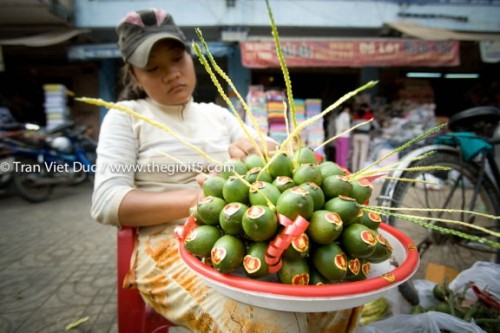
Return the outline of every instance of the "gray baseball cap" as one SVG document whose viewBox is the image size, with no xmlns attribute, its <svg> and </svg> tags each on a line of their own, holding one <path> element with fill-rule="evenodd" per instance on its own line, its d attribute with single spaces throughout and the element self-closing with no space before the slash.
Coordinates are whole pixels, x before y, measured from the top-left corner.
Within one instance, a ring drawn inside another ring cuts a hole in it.
<svg viewBox="0 0 500 333">
<path fill-rule="evenodd" d="M 142 10 L 128 13 L 126 17 L 121 20 L 116 29 L 119 38 L 118 45 L 124 61 L 141 68 L 146 67 L 151 49 L 156 42 L 162 39 L 173 39 L 182 43 L 188 51 L 190 48 L 184 35 L 180 28 L 176 25 L 171 15 L 162 9 L 150 9 L 148 10 Z"/>
</svg>

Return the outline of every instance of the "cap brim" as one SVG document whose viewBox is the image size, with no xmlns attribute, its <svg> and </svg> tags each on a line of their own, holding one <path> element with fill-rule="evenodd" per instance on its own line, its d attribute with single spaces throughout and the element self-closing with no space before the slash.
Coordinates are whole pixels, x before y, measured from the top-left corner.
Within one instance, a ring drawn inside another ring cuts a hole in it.
<svg viewBox="0 0 500 333">
<path fill-rule="evenodd" d="M 162 39 L 172 39 L 178 41 L 184 45 L 184 41 L 180 39 L 176 36 L 172 34 L 168 33 L 159 33 L 147 37 L 136 49 L 126 61 L 131 64 L 137 67 L 141 68 L 145 68 L 147 65 L 150 53 L 151 50 L 155 43 Z"/>
</svg>

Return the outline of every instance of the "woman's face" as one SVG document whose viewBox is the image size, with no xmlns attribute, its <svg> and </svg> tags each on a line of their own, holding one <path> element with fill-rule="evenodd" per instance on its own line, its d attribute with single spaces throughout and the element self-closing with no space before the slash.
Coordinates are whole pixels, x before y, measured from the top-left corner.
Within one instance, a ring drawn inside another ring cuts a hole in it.
<svg viewBox="0 0 500 333">
<path fill-rule="evenodd" d="M 152 48 L 147 66 L 144 68 L 133 67 L 133 71 L 138 84 L 142 87 L 148 96 L 157 102 L 163 105 L 177 105 L 184 104 L 190 100 L 196 84 L 196 79 L 193 61 L 191 56 L 186 50 L 183 45 L 178 42 L 167 39 L 164 39 L 157 42 Z"/>
</svg>

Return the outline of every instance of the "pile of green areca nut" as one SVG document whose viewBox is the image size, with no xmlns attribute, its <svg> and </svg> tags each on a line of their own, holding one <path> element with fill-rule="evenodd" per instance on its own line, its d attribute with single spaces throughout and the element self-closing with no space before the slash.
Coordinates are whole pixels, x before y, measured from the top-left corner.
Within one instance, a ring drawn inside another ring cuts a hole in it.
<svg viewBox="0 0 500 333">
<path fill-rule="evenodd" d="M 230 160 L 224 163 L 223 173 L 207 176 L 203 186 L 205 197 L 191 210 L 191 216 L 196 223 L 187 232 L 183 245 L 190 253 L 222 273 L 227 273 L 242 269 L 249 278 L 264 279 L 275 273 L 281 283 L 296 285 L 314 285 L 363 280 L 368 277 L 371 263 L 379 263 L 389 259 L 392 253 L 392 246 L 378 231 L 381 220 L 380 214 L 365 211 L 362 206 L 369 201 L 373 189 L 369 181 L 352 177 L 349 171 L 330 161 L 318 162 L 315 152 L 311 148 L 303 147 L 290 156 L 282 152 L 267 161 L 260 155 L 250 155 L 244 161 Z"/>
</svg>

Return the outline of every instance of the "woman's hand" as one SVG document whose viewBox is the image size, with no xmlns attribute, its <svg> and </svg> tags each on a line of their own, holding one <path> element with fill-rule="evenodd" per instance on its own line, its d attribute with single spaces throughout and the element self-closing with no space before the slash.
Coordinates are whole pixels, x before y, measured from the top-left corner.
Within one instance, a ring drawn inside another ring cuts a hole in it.
<svg viewBox="0 0 500 333">
<path fill-rule="evenodd" d="M 205 196 L 200 184 L 200 188 L 195 191 L 194 194 L 194 198 L 190 206 L 190 208 L 196 206 L 200 200 L 202 200 Z"/>
<path fill-rule="evenodd" d="M 192 203 L 190 207 L 192 207 L 196 206 L 198 202 L 204 198 L 205 196 L 203 189 L 203 184 L 207 176 L 206 174 L 202 173 L 201 173 L 196 176 L 196 181 L 199 186 L 200 187 L 196 189 L 194 193 L 194 197 L 192 201 Z"/>
<path fill-rule="evenodd" d="M 251 154 L 257 153 L 256 149 L 255 148 L 248 139 L 244 138 L 240 138 L 242 139 L 238 139 L 230 145 L 228 151 L 231 158 L 242 159 Z"/>
<path fill-rule="evenodd" d="M 246 138 L 238 139 L 230 145 L 228 150 L 230 157 L 242 160 L 247 156 L 253 154 L 257 154 L 257 150 L 253 144 Z M 268 147 L 267 147 L 269 151 L 274 151 L 278 145 L 273 142 L 267 142 Z"/>
</svg>

